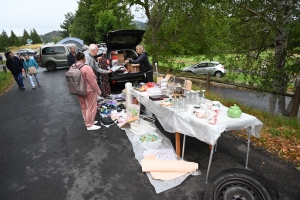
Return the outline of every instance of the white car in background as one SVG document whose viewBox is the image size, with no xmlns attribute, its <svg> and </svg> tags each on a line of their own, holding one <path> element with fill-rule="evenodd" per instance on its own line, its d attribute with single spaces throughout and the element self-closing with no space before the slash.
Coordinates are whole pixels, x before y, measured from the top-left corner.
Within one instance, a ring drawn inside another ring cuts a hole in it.
<svg viewBox="0 0 300 200">
<path fill-rule="evenodd" d="M 213 62 L 206 61 L 208 62 L 201 62 L 188 67 L 183 68 L 182 71 L 184 72 L 188 72 L 196 74 L 206 74 L 209 72 L 213 75 L 217 77 L 220 77 L 226 74 L 225 66 L 218 62 Z"/>
</svg>

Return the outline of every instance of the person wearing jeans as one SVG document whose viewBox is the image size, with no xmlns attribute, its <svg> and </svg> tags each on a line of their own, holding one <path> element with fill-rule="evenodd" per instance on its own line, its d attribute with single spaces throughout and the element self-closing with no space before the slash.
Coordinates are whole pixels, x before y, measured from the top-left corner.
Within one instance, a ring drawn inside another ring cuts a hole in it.
<svg viewBox="0 0 300 200">
<path fill-rule="evenodd" d="M 23 66 L 26 71 L 28 71 L 28 68 L 31 67 L 35 67 L 37 71 L 38 67 L 38 65 L 34 59 L 30 59 L 28 54 L 25 54 L 24 56 L 25 58 L 25 62 L 24 60 Z M 35 89 L 36 88 L 33 80 L 33 75 L 35 78 L 38 86 L 40 86 L 40 81 L 38 75 L 38 73 L 34 74 L 31 74 L 27 73 L 31 84 L 32 85 L 32 89 Z"/>
<path fill-rule="evenodd" d="M 17 56 L 14 56 L 12 52 L 7 52 L 5 55 L 7 59 L 6 65 L 7 67 L 12 73 L 19 87 L 19 89 L 24 90 L 25 88 L 23 82 L 22 74 L 22 70 L 23 66 L 21 61 L 20 60 Z"/>
</svg>

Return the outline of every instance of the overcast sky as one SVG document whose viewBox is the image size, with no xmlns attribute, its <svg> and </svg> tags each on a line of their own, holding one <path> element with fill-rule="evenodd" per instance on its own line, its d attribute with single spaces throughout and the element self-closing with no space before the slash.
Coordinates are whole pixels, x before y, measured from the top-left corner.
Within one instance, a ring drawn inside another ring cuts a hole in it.
<svg viewBox="0 0 300 200">
<path fill-rule="evenodd" d="M 54 30 L 61 30 L 60 25 L 65 19 L 65 13 L 70 12 L 75 13 L 78 7 L 77 0 L 0 0 L 0 30 L 2 34 L 3 29 L 10 37 L 11 30 L 18 36 L 22 36 L 24 29 L 30 34 L 30 30 L 34 28 L 40 36 L 50 32 Z M 145 21 L 145 19 L 138 18 L 139 14 L 136 13 L 136 19 L 141 21 Z"/>
</svg>

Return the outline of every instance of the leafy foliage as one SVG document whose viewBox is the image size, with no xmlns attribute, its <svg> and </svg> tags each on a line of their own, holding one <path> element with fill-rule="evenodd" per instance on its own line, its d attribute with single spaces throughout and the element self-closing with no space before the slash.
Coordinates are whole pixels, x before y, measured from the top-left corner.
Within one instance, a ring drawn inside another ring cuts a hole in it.
<svg viewBox="0 0 300 200">
<path fill-rule="evenodd" d="M 70 34 L 69 28 L 74 22 L 74 17 L 75 17 L 73 13 L 71 12 L 67 12 L 69 13 L 65 14 L 65 19 L 63 23 L 59 25 L 61 26 L 60 27 L 64 30 L 58 32 L 60 32 L 60 36 L 63 38 L 72 36 Z"/>
</svg>

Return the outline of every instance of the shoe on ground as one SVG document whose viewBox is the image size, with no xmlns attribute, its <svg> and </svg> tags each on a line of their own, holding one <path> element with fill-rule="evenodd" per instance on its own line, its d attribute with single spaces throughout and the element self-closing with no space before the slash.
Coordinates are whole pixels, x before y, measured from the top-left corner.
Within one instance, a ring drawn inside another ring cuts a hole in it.
<svg viewBox="0 0 300 200">
<path fill-rule="evenodd" d="M 21 87 L 21 90 L 25 90 L 25 87 Z"/>
<path fill-rule="evenodd" d="M 38 86 L 41 86 L 39 83 Z"/>
<path fill-rule="evenodd" d="M 97 130 L 101 128 L 100 126 L 94 125 L 90 127 L 87 127 L 87 130 Z"/>
<path fill-rule="evenodd" d="M 35 85 L 34 87 L 33 85 L 32 89 L 36 89 Z"/>
<path fill-rule="evenodd" d="M 94 125 L 98 123 L 98 121 L 94 121 Z"/>
</svg>

